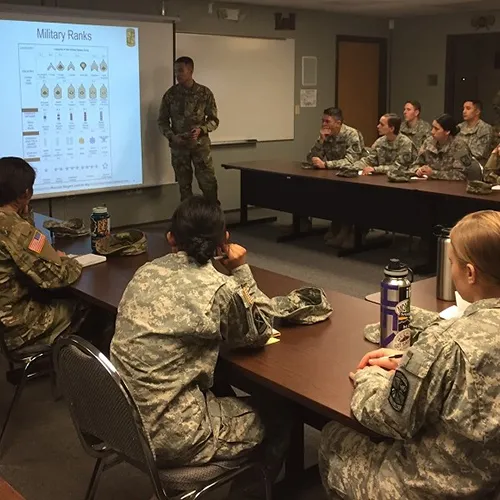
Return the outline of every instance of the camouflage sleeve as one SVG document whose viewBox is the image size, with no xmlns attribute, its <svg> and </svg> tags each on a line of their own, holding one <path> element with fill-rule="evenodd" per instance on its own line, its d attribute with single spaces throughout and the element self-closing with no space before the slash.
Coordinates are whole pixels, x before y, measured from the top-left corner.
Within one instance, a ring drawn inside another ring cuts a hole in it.
<svg viewBox="0 0 500 500">
<path fill-rule="evenodd" d="M 369 151 L 368 156 L 366 156 L 363 160 L 364 163 L 368 166 L 374 167 L 376 172 L 377 171 L 377 167 L 379 167 L 378 155 L 378 140 L 376 140 L 370 148 Z"/>
<path fill-rule="evenodd" d="M 19 270 L 30 278 L 38 287 L 46 289 L 54 289 L 69 286 L 79 278 L 82 270 L 81 266 L 76 260 L 65 257 L 60 257 L 43 234 L 30 224 L 24 223 L 17 225 L 8 239 L 3 241 L 6 248 Z"/>
<path fill-rule="evenodd" d="M 465 378 L 465 371 L 459 349 L 454 343 L 427 349 L 427 341 L 411 347 L 403 358 L 398 369 L 389 377 L 379 367 L 369 367 L 355 373 L 355 387 L 350 407 L 355 417 L 361 424 L 379 434 L 396 439 L 409 439 L 415 436 L 424 424 L 429 413 L 434 411 L 439 412 L 445 400 L 449 398 L 451 392 L 463 392 L 467 385 Z M 442 327 L 436 324 L 424 333 L 437 341 L 435 336 L 442 332 Z"/>
<path fill-rule="evenodd" d="M 219 124 L 218 112 L 216 103 L 215 98 L 212 92 L 208 90 L 208 93 L 205 107 L 205 111 L 206 123 L 200 127 L 204 135 L 214 131 L 218 128 Z"/>
<path fill-rule="evenodd" d="M 485 182 L 497 183 L 497 177 L 500 172 L 500 158 L 497 153 L 492 153 L 484 167 L 483 172 L 483 177 Z"/>
<path fill-rule="evenodd" d="M 359 135 L 357 132 L 350 135 L 348 144 L 346 154 L 344 158 L 339 160 L 330 160 L 325 162 L 328 169 L 335 169 L 344 167 L 348 167 L 352 165 L 357 161 L 361 159 L 362 150 Z"/>
<path fill-rule="evenodd" d="M 174 135 L 171 124 L 170 107 L 170 100 L 168 92 L 166 92 L 163 97 L 161 103 L 157 122 L 161 132 L 170 142 Z"/>
<path fill-rule="evenodd" d="M 312 162 L 312 158 L 317 157 L 323 160 L 325 156 L 323 142 L 319 137 L 318 139 L 313 146 L 307 156 L 307 160 L 310 164 Z"/>
<path fill-rule="evenodd" d="M 488 127 L 488 132 L 478 138 L 470 147 L 472 155 L 475 158 L 484 166 L 484 165 L 489 157 L 493 148 L 493 131 L 491 127 Z"/>
<path fill-rule="evenodd" d="M 410 168 L 411 171 L 417 171 L 419 167 L 429 164 L 426 155 L 427 147 L 426 149 L 427 144 L 427 140 L 426 140 L 419 149 L 415 160 Z"/>
<path fill-rule="evenodd" d="M 219 291 L 219 300 L 226 304 L 225 313 L 221 314 L 221 334 L 223 338 L 232 348 L 249 347 L 259 347 L 264 346 L 272 334 L 273 315 L 270 299 L 259 290 L 248 265 L 244 265 L 232 271 L 233 280 Z"/>
</svg>

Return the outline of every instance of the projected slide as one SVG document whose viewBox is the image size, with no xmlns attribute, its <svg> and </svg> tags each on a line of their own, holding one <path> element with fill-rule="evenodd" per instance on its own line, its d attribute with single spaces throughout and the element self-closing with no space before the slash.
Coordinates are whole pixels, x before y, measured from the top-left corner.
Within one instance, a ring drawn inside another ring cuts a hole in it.
<svg viewBox="0 0 500 500">
<path fill-rule="evenodd" d="M 37 171 L 35 194 L 52 194 L 142 184 L 142 175 L 138 35 L 138 29 L 118 26 L 100 26 L 3 20 L 0 23 L 0 44 L 4 48 L 6 76 L 0 83 L 0 106 L 3 118 L 0 122 L 0 156 L 19 156 L 26 159 Z"/>
</svg>

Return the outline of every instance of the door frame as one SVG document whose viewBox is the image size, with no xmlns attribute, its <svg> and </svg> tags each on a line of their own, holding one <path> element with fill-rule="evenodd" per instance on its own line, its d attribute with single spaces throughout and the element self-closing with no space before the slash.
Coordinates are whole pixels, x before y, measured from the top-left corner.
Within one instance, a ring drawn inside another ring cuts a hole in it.
<svg viewBox="0 0 500 500">
<path fill-rule="evenodd" d="M 336 51 L 335 74 L 335 106 L 338 106 L 339 70 L 339 50 L 340 42 L 371 43 L 375 43 L 379 45 L 379 83 L 378 110 L 379 117 L 388 112 L 387 107 L 388 78 L 387 43 L 387 38 L 354 36 L 348 35 L 336 35 Z"/>
</svg>

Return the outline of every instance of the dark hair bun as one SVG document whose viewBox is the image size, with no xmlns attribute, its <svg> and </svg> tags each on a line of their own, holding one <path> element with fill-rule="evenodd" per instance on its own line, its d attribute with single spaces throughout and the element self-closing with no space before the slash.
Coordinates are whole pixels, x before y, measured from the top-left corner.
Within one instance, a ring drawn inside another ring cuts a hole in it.
<svg viewBox="0 0 500 500">
<path fill-rule="evenodd" d="M 194 258 L 198 263 L 202 265 L 206 264 L 209 260 L 215 256 L 216 251 L 217 247 L 213 241 L 199 237 L 193 237 L 188 244 L 185 249 L 186 253 L 190 256 Z"/>
</svg>

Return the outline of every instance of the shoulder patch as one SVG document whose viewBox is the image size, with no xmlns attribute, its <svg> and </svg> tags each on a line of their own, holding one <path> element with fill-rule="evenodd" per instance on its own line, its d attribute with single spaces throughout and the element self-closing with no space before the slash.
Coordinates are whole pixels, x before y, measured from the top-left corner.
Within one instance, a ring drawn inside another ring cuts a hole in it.
<svg viewBox="0 0 500 500">
<path fill-rule="evenodd" d="M 40 254 L 43 249 L 44 246 L 46 241 L 46 237 L 40 231 L 36 230 L 28 246 L 28 249 L 38 254 Z"/>
<path fill-rule="evenodd" d="M 406 402 L 409 390 L 409 382 L 405 374 L 398 370 L 397 370 L 394 375 L 388 399 L 391 406 L 394 410 L 401 413 L 403 409 Z"/>
<path fill-rule="evenodd" d="M 470 155 L 466 154 L 464 154 L 464 155 L 460 157 L 460 161 L 464 164 L 463 165 L 467 166 L 467 167 L 471 165 L 472 162 L 471 159 Z"/>
<path fill-rule="evenodd" d="M 265 318 L 258 307 L 254 305 L 252 309 L 252 314 L 255 325 L 258 332 L 261 335 L 267 330 L 269 326 Z"/>
</svg>

